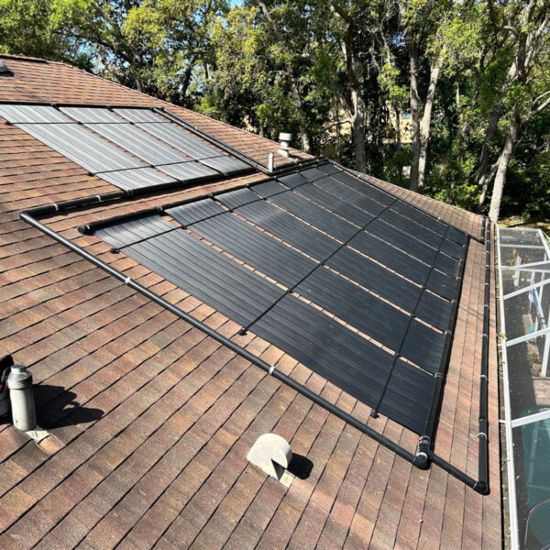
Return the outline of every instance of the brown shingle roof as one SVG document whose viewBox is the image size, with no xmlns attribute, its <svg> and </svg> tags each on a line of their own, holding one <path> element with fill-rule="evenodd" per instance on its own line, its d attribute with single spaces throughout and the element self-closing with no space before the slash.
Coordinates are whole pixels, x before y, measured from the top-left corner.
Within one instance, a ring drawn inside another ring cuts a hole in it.
<svg viewBox="0 0 550 550">
<path fill-rule="evenodd" d="M 494 287 L 491 300 L 490 413 L 491 495 L 482 497 L 436 466 L 426 471 L 418 469 L 279 382 L 18 219 L 18 213 L 24 208 L 116 190 L 17 129 L 0 125 L 0 348 L 33 369 L 40 418 L 65 445 L 50 457 L 9 425 L 0 425 L 0 547 L 63 547 L 80 544 L 96 547 L 148 547 L 157 542 L 165 546 L 227 547 L 318 547 L 495 548 L 501 545 L 500 477 Z M 371 419 L 367 408 L 258 337 L 236 335 L 239 326 L 122 254 L 112 254 L 105 243 L 75 231 L 79 224 L 205 192 L 201 187 L 46 219 L 50 226 L 238 342 L 411 450 L 418 438 L 386 418 Z M 483 312 L 484 246 L 472 240 L 469 249 L 461 301 L 435 450 L 475 478 L 477 474 L 479 384 Z M 0 100 L 76 103 L 156 105 L 156 100 L 62 64 L 9 59 L 15 77 L 0 79 Z M 273 430 L 290 440 L 294 451 L 314 462 L 308 479 L 295 479 L 288 490 L 247 463 L 245 455 L 256 436 Z M 180 108 L 170 107 L 187 120 L 261 161 L 278 145 Z M 403 190 L 391 189 L 427 210 L 479 236 L 481 218 Z M 243 179 L 211 185 L 210 190 L 233 187 Z"/>
</svg>

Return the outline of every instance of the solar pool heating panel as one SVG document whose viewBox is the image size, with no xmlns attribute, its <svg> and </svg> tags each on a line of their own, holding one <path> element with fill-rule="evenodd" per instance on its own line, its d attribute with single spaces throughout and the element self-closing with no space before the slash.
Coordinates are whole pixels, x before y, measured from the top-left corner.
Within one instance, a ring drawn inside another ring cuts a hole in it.
<svg viewBox="0 0 550 550">
<path fill-rule="evenodd" d="M 111 172 L 106 172 L 99 175 L 102 179 L 122 189 L 128 190 L 151 187 L 151 186 L 175 182 L 174 178 L 163 172 L 150 168 L 139 168 L 135 169 L 115 171 Z"/>
<path fill-rule="evenodd" d="M 373 338 L 383 345 L 405 356 L 430 373 L 435 373 L 440 366 L 443 356 L 443 334 L 415 320 L 411 321 L 409 315 L 368 293 L 358 286 L 325 268 L 315 271 L 296 288 L 296 292 L 336 316 L 349 325 Z"/>
<path fill-rule="evenodd" d="M 318 264 L 303 255 L 282 243 L 268 236 L 230 213 L 225 214 L 211 218 L 193 225 L 193 230 L 212 243 L 271 278 L 287 287 L 293 286 L 309 273 Z"/>
<path fill-rule="evenodd" d="M 158 170 L 165 173 L 179 181 L 187 181 L 215 175 L 215 171 L 195 161 L 164 165 L 158 166 Z"/>
<path fill-rule="evenodd" d="M 177 229 L 176 225 L 171 223 L 159 216 L 152 215 L 152 216 L 141 217 L 101 229 L 96 232 L 96 235 L 108 242 L 115 248 L 119 249 L 167 232 Z"/>
<path fill-rule="evenodd" d="M 344 172 L 321 166 L 166 209 L 165 213 L 184 227 L 158 216 L 141 218 L 97 231 L 100 236 L 158 274 L 276 346 L 341 389 L 418 434 L 425 434 L 433 405 L 437 374 L 443 373 L 448 360 L 447 331 L 452 330 L 466 248 L 444 223 L 421 215 L 408 216 L 409 209 L 400 207 L 401 201 Z"/>
<path fill-rule="evenodd" d="M 337 386 L 371 407 L 375 406 L 381 397 L 385 383 L 389 377 L 393 359 L 391 355 L 310 306 L 291 296 L 286 296 L 256 324 L 254 330 L 257 334 L 271 342 Z M 399 361 L 391 378 L 380 409 L 384 414 L 399 421 L 402 425 L 420 434 L 427 421 L 429 405 L 419 401 L 419 397 L 430 403 L 434 385 L 434 378 L 423 371 Z"/>
<path fill-rule="evenodd" d="M 444 233 L 438 234 L 428 229 L 412 219 L 406 217 L 395 209 L 396 203 L 395 203 L 379 217 L 388 224 L 397 228 L 409 235 L 415 236 L 414 238 L 423 242 L 432 248 L 439 249 L 444 238 Z"/>
<path fill-rule="evenodd" d="M 199 139 L 175 124 L 167 122 L 163 124 L 136 123 L 135 126 L 152 136 L 182 153 L 188 157 L 195 159 L 199 159 L 220 156 L 220 150 Z"/>
<path fill-rule="evenodd" d="M 198 159 L 201 163 L 223 174 L 229 174 L 250 168 L 249 166 L 243 162 L 235 158 L 224 155 L 219 155 L 215 157 L 207 157 Z"/>
<path fill-rule="evenodd" d="M 443 236 L 443 235 L 461 245 L 467 244 L 468 238 L 466 234 L 453 228 L 416 208 L 402 201 L 395 204 L 394 210 L 413 221 L 439 235 Z"/>
<path fill-rule="evenodd" d="M 328 260 L 327 265 L 342 274 L 408 312 L 412 312 L 421 294 L 420 287 L 388 271 L 378 264 L 347 247 L 344 247 Z"/>
<path fill-rule="evenodd" d="M 303 222 L 279 208 L 265 201 L 258 201 L 238 208 L 235 212 L 277 237 L 316 259 L 321 261 L 337 250 L 341 243 Z"/>
<path fill-rule="evenodd" d="M 300 171 L 300 174 L 309 182 L 311 182 L 324 177 L 326 176 L 326 172 L 322 171 L 317 167 L 311 167 L 313 168 L 308 168 Z"/>
<path fill-rule="evenodd" d="M 185 227 L 196 223 L 206 219 L 226 212 L 227 211 L 212 199 L 208 198 L 176 206 L 166 210 L 166 213 L 176 220 Z"/>
<path fill-rule="evenodd" d="M 341 201 L 336 197 L 326 192 L 322 189 L 310 183 L 297 187 L 294 192 L 315 203 L 327 209 L 335 214 L 359 227 L 363 227 L 375 218 L 374 216 L 365 211 L 358 208 L 354 205 Z"/>
<path fill-rule="evenodd" d="M 248 165 L 236 158 L 226 155 L 222 150 L 212 146 L 156 113 L 146 109 L 111 109 L 100 107 L 62 107 L 58 109 L 47 106 L 17 105 L 0 105 L 0 114 L 29 134 L 81 166 L 89 172 L 122 189 L 131 190 L 162 184 L 193 180 L 248 169 Z"/>
<path fill-rule="evenodd" d="M 310 300 L 359 330 L 371 336 L 387 347 L 396 350 L 405 336 L 409 319 L 407 314 L 370 294 L 357 285 L 328 269 L 324 267 L 318 269 L 303 281 L 296 289 L 297 293 Z"/>
<path fill-rule="evenodd" d="M 333 237 L 341 241 L 345 241 L 354 235 L 358 228 L 349 222 L 333 214 L 329 211 L 301 197 L 294 192 L 289 192 L 276 195 L 269 198 L 269 201 Z"/>
<path fill-rule="evenodd" d="M 299 173 L 293 173 L 288 175 L 282 176 L 277 178 L 279 182 L 280 182 L 284 185 L 289 188 L 293 188 L 303 184 L 308 181 L 304 176 Z"/>
<path fill-rule="evenodd" d="M 451 322 L 454 304 L 450 301 L 444 299 L 430 292 L 424 291 L 421 296 L 416 311 L 416 316 L 433 326 L 443 331 L 452 329 Z"/>
<path fill-rule="evenodd" d="M 241 206 L 260 200 L 260 197 L 247 187 L 216 195 L 216 200 L 228 208 L 232 210 Z"/>
<path fill-rule="evenodd" d="M 437 250 L 417 240 L 413 237 L 378 219 L 369 224 L 367 231 L 368 233 L 382 240 L 421 261 L 431 265 L 435 262 L 438 256 Z"/>
<path fill-rule="evenodd" d="M 115 107 L 114 112 L 121 116 L 128 121 L 137 123 L 141 122 L 150 123 L 165 123 L 168 121 L 163 116 L 148 109 L 116 108 Z"/>
<path fill-rule="evenodd" d="M 263 198 L 267 198 L 274 195 L 284 192 L 289 189 L 283 185 L 275 180 L 270 180 L 265 182 L 254 184 L 251 188 L 256 194 Z"/>
<path fill-rule="evenodd" d="M 445 238 L 441 244 L 441 251 L 450 256 L 459 260 L 465 258 L 466 252 L 466 245 L 461 245 L 453 241 Z"/>
<path fill-rule="evenodd" d="M 154 137 L 165 145 L 167 145 L 189 158 L 197 160 L 220 173 L 231 173 L 249 168 L 249 166 L 237 158 L 224 155 L 221 150 L 211 145 L 205 141 L 193 135 L 174 123 L 167 122 L 164 124 L 136 123 L 135 126 Z"/>
<path fill-rule="evenodd" d="M 328 176 L 325 178 L 315 181 L 314 185 L 333 195 L 345 203 L 352 205 L 373 215 L 377 216 L 388 207 L 375 200 L 355 191 L 344 184 Z"/>
<path fill-rule="evenodd" d="M 435 378 L 424 371 L 402 361 L 398 361 L 388 382 L 388 387 L 380 406 L 379 411 L 383 414 L 420 435 L 425 434 L 432 404 L 434 399 L 435 385 Z"/>
<path fill-rule="evenodd" d="M 394 197 L 370 184 L 354 176 L 342 171 L 343 172 L 335 173 L 330 177 L 344 184 L 354 190 L 376 201 L 385 206 L 388 206 L 395 201 L 395 197 Z"/>
<path fill-rule="evenodd" d="M 119 246 L 123 243 L 126 254 L 180 288 L 192 294 L 202 301 L 243 325 L 252 322 L 285 293 L 281 290 L 254 273 L 220 254 L 180 228 L 167 232 L 163 226 L 154 226 L 149 219 L 134 221 L 128 229 L 127 224 L 121 224 L 107 230 L 101 230 L 96 233 L 112 245 Z M 136 241 L 136 233 L 142 238 L 147 235 L 147 240 Z M 146 224 L 146 229 L 135 229 L 140 225 Z M 164 222 L 170 228 L 174 226 L 168 222 Z"/>
<path fill-rule="evenodd" d="M 165 145 L 141 130 L 136 126 L 125 124 L 116 125 L 112 124 L 94 124 L 88 126 L 94 131 L 152 165 L 162 165 L 172 163 L 184 162 L 192 158 Z"/>
<path fill-rule="evenodd" d="M 318 167 L 319 170 L 326 174 L 330 174 L 339 173 L 341 170 L 333 164 L 331 163 L 327 163 L 319 166 Z"/>
<path fill-rule="evenodd" d="M 398 249 L 393 247 L 376 237 L 364 231 L 359 233 L 350 241 L 349 246 L 369 256 L 405 277 L 419 284 L 424 284 L 430 273 L 430 266 L 419 261 Z"/>
<path fill-rule="evenodd" d="M 127 121 L 113 112 L 105 108 L 89 107 L 62 107 L 60 110 L 76 121 L 83 123 L 95 124 L 96 123 L 112 123 L 119 124 Z"/>
<path fill-rule="evenodd" d="M 86 128 L 75 124 L 54 124 L 22 124 L 18 126 L 30 135 L 78 164 L 90 172 L 95 173 L 145 167 L 146 165 L 123 151 L 115 147 L 110 143 Z"/>
<path fill-rule="evenodd" d="M 459 277 L 461 269 L 461 264 L 459 260 L 443 253 L 440 253 L 435 260 L 435 268 L 444 273 L 452 277 L 457 278 Z"/>
<path fill-rule="evenodd" d="M 455 296 L 459 281 L 455 278 L 438 271 L 433 270 L 430 275 L 426 284 L 426 287 L 435 293 L 451 301 Z"/>
<path fill-rule="evenodd" d="M 25 105 L 5 104 L 0 106 L 0 115 L 7 120 L 16 125 L 27 123 L 37 124 L 46 123 L 66 123 L 71 121 L 58 110 L 53 107 L 36 105 Z"/>
</svg>

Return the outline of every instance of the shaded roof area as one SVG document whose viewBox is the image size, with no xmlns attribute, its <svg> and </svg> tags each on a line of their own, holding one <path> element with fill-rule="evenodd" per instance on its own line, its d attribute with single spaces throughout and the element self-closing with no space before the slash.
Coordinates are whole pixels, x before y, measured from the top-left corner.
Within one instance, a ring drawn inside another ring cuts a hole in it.
<svg viewBox="0 0 550 550">
<path fill-rule="evenodd" d="M 0 424 L 0 547 L 27 547 L 42 541 L 43 547 L 58 547 L 83 542 L 95 547 L 111 547 L 121 541 L 128 547 L 149 547 L 154 543 L 211 547 L 315 547 L 438 547 L 455 548 L 500 547 L 500 480 L 494 290 L 492 281 L 489 402 L 491 495 L 482 497 L 437 467 L 421 471 L 196 330 L 18 219 L 23 208 L 116 190 L 15 127 L 0 123 L 0 348 L 31 368 L 35 379 L 39 418 L 65 446 L 50 457 L 10 426 Z M 96 208 L 47 219 L 46 224 L 243 345 L 261 357 L 412 451 L 418 438 L 387 418 L 370 419 L 368 408 L 258 337 L 237 335 L 239 326 L 122 254 L 113 254 L 107 244 L 93 236 L 82 236 L 76 229 L 81 224 L 255 181 L 259 174 L 202 187 Z M 477 475 L 479 384 L 483 315 L 484 245 L 470 240 L 460 306 L 435 447 L 436 452 L 473 477 Z M 129 105 L 154 105 L 158 101 L 62 64 L 7 60 L 15 76 L 0 81 L 0 100 Z M 247 464 L 245 456 L 253 441 L 265 431 L 275 431 L 290 441 L 294 451 L 314 462 L 308 479 L 295 478 L 288 489 Z M 261 162 L 279 145 L 171 105 L 177 114 Z M 481 218 L 414 194 L 417 205 L 480 237 Z M 376 179 L 376 183 L 397 195 L 405 192 Z"/>
</svg>

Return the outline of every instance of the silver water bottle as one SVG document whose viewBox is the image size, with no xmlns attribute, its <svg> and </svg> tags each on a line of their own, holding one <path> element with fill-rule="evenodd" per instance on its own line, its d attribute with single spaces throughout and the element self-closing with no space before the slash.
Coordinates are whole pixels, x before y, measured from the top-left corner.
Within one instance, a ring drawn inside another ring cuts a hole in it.
<svg viewBox="0 0 550 550">
<path fill-rule="evenodd" d="M 23 365 L 15 365 L 11 367 L 11 371 L 8 377 L 7 383 L 10 393 L 10 401 L 14 426 L 19 430 L 24 432 L 32 430 L 36 427 L 36 415 L 33 391 L 33 386 L 32 375 Z"/>
</svg>

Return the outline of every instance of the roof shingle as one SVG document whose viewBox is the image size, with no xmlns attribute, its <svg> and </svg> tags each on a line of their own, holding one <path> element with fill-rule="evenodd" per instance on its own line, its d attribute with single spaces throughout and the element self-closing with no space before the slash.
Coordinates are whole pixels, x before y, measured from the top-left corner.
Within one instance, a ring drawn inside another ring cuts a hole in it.
<svg viewBox="0 0 550 550">
<path fill-rule="evenodd" d="M 30 366 L 34 377 L 39 418 L 65 446 L 55 454 L 47 455 L 8 424 L 0 425 L 0 546 L 4 548 L 72 546 L 81 543 L 95 547 L 149 547 L 156 543 L 166 546 L 233 547 L 372 548 L 497 548 L 501 546 L 498 398 L 494 284 L 491 278 L 491 311 L 489 407 L 491 495 L 479 495 L 436 466 L 423 472 L 191 327 L 18 219 L 18 213 L 25 208 L 117 190 L 20 131 L 0 123 L 0 351 L 14 354 L 17 361 Z M 383 417 L 372 419 L 368 408 L 258 337 L 238 335 L 236 324 L 97 239 L 77 233 L 78 225 L 238 185 L 261 177 L 254 175 L 210 185 L 73 212 L 46 220 L 47 225 L 228 336 L 412 451 L 418 442 L 415 435 Z M 477 475 L 479 391 L 483 313 L 484 245 L 471 239 L 436 443 L 437 453 L 473 476 Z M 275 143 L 151 98 L 63 64 L 9 59 L 15 77 L 0 80 L 0 101 L 163 106 L 260 162 L 279 147 Z M 311 460 L 314 466 L 308 479 L 295 478 L 288 490 L 247 463 L 245 453 L 259 434 L 273 430 L 290 440 L 294 452 Z M 370 181 L 479 238 L 482 218 L 368 177 Z"/>
</svg>

